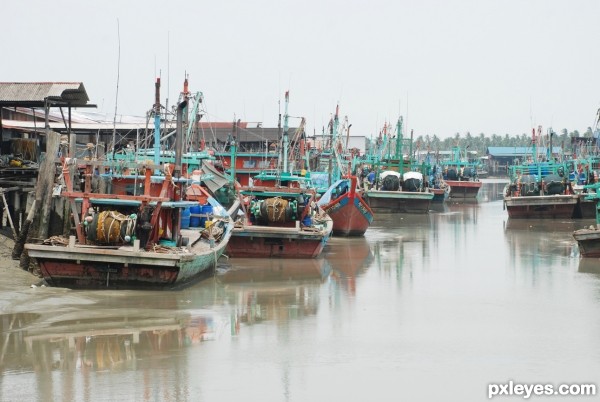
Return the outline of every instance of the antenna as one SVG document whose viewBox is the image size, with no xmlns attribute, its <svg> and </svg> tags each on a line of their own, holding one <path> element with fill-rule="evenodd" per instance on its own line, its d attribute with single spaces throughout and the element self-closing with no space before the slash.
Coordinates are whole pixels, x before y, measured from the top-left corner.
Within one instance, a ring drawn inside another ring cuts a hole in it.
<svg viewBox="0 0 600 402">
<path fill-rule="evenodd" d="M 113 159 L 115 158 L 116 140 L 116 122 L 117 114 L 118 92 L 119 88 L 120 68 L 120 33 L 119 20 L 117 17 L 117 23 L 118 45 L 118 55 L 117 78 L 116 90 L 115 103 L 115 109 L 113 121 L 113 130 L 112 141 L 113 155 Z"/>
</svg>

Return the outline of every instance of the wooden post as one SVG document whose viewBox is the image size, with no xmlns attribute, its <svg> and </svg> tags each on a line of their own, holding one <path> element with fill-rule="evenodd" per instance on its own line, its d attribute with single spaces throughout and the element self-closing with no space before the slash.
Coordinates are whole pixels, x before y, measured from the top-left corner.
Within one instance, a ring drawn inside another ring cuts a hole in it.
<svg viewBox="0 0 600 402">
<path fill-rule="evenodd" d="M 52 196 L 56 172 L 56 158 L 60 144 L 60 134 L 52 131 L 46 127 L 46 156 L 40 167 L 36 187 L 35 201 L 34 205 L 29 213 L 18 243 L 13 251 L 12 257 L 17 258 L 16 252 L 23 249 L 24 244 L 35 239 L 46 239 L 48 232 L 48 227 L 52 202 Z M 20 253 L 20 265 L 22 269 L 30 270 L 30 260 L 27 252 Z"/>
<path fill-rule="evenodd" d="M 48 234 L 48 226 L 50 218 L 50 213 L 52 206 L 52 195 L 55 183 L 56 169 L 56 159 L 60 144 L 60 134 L 49 130 L 47 130 L 46 158 L 42 164 L 38 178 L 38 189 L 41 194 L 39 198 L 36 192 L 36 200 L 41 203 L 41 212 L 39 229 L 37 238 L 44 240 Z"/>
</svg>

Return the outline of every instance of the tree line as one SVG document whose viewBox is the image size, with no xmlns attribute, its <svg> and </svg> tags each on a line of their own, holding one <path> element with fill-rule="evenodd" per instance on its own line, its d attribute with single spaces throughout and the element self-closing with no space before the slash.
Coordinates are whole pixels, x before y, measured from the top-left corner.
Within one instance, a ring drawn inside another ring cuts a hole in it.
<svg viewBox="0 0 600 402">
<path fill-rule="evenodd" d="M 489 137 L 483 133 L 475 136 L 468 132 L 464 135 L 457 133 L 452 137 L 441 139 L 436 135 L 420 135 L 414 139 L 414 145 L 419 150 L 442 151 L 450 150 L 457 145 L 463 150 L 476 151 L 480 155 L 485 155 L 488 147 L 530 147 L 532 144 L 532 133 L 513 136 L 493 134 Z M 582 136 L 578 130 L 568 131 L 566 128 L 556 132 L 542 134 L 538 142 L 538 146 L 550 146 L 550 136 L 552 136 L 552 147 L 562 147 L 565 152 L 571 152 L 576 145 L 572 145 L 574 138 L 578 138 L 582 141 L 591 141 L 594 136 L 593 129 L 589 126 Z"/>
</svg>

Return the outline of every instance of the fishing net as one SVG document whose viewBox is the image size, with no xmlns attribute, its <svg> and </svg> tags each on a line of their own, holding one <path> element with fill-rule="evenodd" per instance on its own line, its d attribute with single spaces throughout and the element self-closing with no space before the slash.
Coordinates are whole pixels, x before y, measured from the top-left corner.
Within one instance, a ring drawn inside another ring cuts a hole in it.
<svg viewBox="0 0 600 402">
<path fill-rule="evenodd" d="M 126 236 L 132 236 L 135 231 L 137 217 L 132 217 L 136 215 L 125 215 L 115 211 L 104 211 L 95 215 L 93 220 L 88 227 L 87 235 L 87 239 L 93 242 L 107 244 L 116 244 L 123 243 Z"/>
<path fill-rule="evenodd" d="M 283 198 L 277 197 L 269 198 L 265 200 L 261 203 L 260 210 L 262 217 L 267 219 L 268 222 L 279 223 L 285 222 L 291 219 L 291 212 L 289 206 L 289 202 Z"/>
</svg>

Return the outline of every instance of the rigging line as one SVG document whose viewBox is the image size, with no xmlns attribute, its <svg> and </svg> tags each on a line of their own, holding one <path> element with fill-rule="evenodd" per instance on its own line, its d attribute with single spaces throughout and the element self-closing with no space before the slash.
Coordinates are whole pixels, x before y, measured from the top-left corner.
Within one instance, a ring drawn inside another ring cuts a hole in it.
<svg viewBox="0 0 600 402">
<path fill-rule="evenodd" d="M 120 31 L 119 20 L 117 17 L 117 23 L 118 45 L 118 55 L 117 82 L 116 86 L 115 105 L 115 109 L 113 121 L 113 134 L 112 138 L 113 160 L 115 155 L 116 142 L 115 144 L 116 136 L 116 123 L 117 115 L 118 93 L 119 89 L 120 69 Z"/>
</svg>

